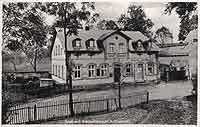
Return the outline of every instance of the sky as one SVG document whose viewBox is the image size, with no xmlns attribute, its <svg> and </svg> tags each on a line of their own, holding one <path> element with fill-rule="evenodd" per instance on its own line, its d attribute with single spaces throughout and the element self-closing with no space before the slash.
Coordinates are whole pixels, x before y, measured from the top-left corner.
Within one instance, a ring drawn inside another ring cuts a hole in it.
<svg viewBox="0 0 200 127">
<path fill-rule="evenodd" d="M 119 2 L 96 2 L 96 11 L 99 12 L 102 19 L 108 19 L 117 20 L 117 19 L 122 13 L 126 13 L 127 11 L 127 9 L 130 4 L 141 5 L 142 5 L 147 17 L 151 19 L 154 24 L 152 31 L 156 31 L 159 28 L 163 26 L 167 27 L 173 35 L 174 39 L 173 40 L 174 43 L 178 40 L 179 26 L 180 19 L 179 19 L 177 14 L 174 12 L 173 11 L 171 15 L 165 14 L 164 13 L 165 5 L 168 3 L 161 2 L 163 3 L 153 2 L 144 2 L 138 3 L 132 2 L 134 3 L 125 2 L 121 2 L 117 1 Z"/>
<path fill-rule="evenodd" d="M 150 18 L 154 24 L 154 25 L 151 30 L 154 32 L 159 28 L 160 28 L 163 26 L 167 27 L 173 35 L 173 42 L 176 43 L 178 39 L 179 28 L 180 20 L 175 12 L 172 12 L 172 15 L 164 14 L 165 5 L 168 3 L 162 2 L 143 2 L 137 3 L 133 2 L 131 3 L 125 0 L 126 1 L 119 1 L 113 2 L 115 1 L 107 2 L 96 2 L 95 5 L 96 9 L 95 11 L 99 13 L 101 17 L 101 19 L 111 19 L 117 21 L 117 19 L 121 14 L 126 13 L 128 8 L 130 4 L 141 5 L 142 5 L 148 19 L 149 18 Z M 52 24 L 55 19 L 55 17 L 53 16 L 48 16 L 46 20 L 47 24 Z"/>
</svg>

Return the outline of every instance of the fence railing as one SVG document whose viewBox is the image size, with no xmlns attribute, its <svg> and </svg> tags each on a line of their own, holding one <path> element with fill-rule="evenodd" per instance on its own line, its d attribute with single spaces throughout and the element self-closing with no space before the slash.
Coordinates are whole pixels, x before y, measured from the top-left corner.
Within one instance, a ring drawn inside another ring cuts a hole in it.
<svg viewBox="0 0 200 127">
<path fill-rule="evenodd" d="M 12 114 L 9 118 L 10 124 L 14 124 L 33 123 L 37 123 L 38 122 L 52 119 L 57 118 L 65 117 L 65 118 L 70 116 L 69 103 L 66 103 L 66 100 L 59 100 L 55 101 L 38 103 L 34 105 L 26 107 L 24 107 L 16 106 L 11 108 L 10 111 Z M 99 98 L 93 98 L 78 100 L 74 100 L 73 104 L 74 108 L 75 115 L 81 115 L 89 113 L 108 112 L 117 110 L 119 107 L 118 103 L 119 99 L 119 98 L 97 97 Z M 144 92 L 130 95 L 123 97 L 120 98 L 121 100 L 121 107 L 124 108 L 145 102 L 146 103 L 148 103 L 149 97 L 149 93 L 146 91 Z"/>
</svg>

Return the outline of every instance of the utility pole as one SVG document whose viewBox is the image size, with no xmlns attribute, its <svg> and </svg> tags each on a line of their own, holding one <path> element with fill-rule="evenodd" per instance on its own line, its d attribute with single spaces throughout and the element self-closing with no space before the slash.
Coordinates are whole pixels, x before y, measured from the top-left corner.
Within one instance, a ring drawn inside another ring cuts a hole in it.
<svg viewBox="0 0 200 127">
<path fill-rule="evenodd" d="M 69 54 L 67 52 L 67 35 L 68 35 L 66 31 L 66 29 L 67 25 L 66 27 L 67 20 L 66 15 L 67 13 L 64 6 L 64 3 L 62 3 L 62 7 L 63 11 L 62 11 L 63 13 L 62 18 L 62 22 L 64 22 L 64 28 L 63 26 L 64 30 L 64 35 L 65 51 L 65 57 L 66 73 L 66 85 L 68 85 L 69 99 L 69 105 L 70 115 L 73 116 L 75 115 L 73 107 L 73 103 L 72 88 L 72 80 L 71 73 L 72 73 L 70 68 L 69 65 Z"/>
</svg>

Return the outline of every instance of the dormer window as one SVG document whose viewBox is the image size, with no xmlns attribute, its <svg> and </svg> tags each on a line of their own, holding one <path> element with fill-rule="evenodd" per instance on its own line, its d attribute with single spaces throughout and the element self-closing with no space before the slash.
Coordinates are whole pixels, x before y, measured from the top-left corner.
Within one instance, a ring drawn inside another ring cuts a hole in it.
<svg viewBox="0 0 200 127">
<path fill-rule="evenodd" d="M 143 42 L 140 40 L 139 40 L 135 42 L 132 42 L 132 45 L 135 50 L 137 50 L 141 51 L 143 48 Z"/>
<path fill-rule="evenodd" d="M 143 42 L 142 44 L 145 50 L 148 50 L 149 46 L 149 42 L 147 41 Z"/>
<path fill-rule="evenodd" d="M 90 40 L 89 43 L 90 47 L 94 47 L 94 40 Z"/>
<path fill-rule="evenodd" d="M 86 47 L 91 49 L 92 48 L 96 47 L 95 46 L 95 40 L 92 38 L 86 41 Z"/>
<path fill-rule="evenodd" d="M 137 43 L 138 42 L 132 42 L 133 49 L 135 49 L 136 50 L 138 46 Z"/>
<path fill-rule="evenodd" d="M 137 49 L 140 50 L 142 50 L 142 41 L 139 40 L 137 43 L 138 47 Z"/>
<path fill-rule="evenodd" d="M 73 47 L 76 48 L 81 48 L 81 40 L 82 39 L 78 38 L 72 41 L 72 43 Z"/>
</svg>

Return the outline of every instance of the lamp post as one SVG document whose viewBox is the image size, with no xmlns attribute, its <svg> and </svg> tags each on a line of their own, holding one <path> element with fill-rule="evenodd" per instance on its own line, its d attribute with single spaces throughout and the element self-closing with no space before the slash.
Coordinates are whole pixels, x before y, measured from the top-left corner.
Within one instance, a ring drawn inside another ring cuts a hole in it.
<svg viewBox="0 0 200 127">
<path fill-rule="evenodd" d="M 119 109 L 121 109 L 121 86 L 120 82 L 121 76 L 121 69 L 120 64 L 116 64 L 115 63 L 114 61 L 114 82 L 118 85 L 118 95 Z M 117 62 L 119 63 L 120 61 L 120 60 L 117 55 L 117 52 L 115 55 L 117 58 Z M 114 59 L 115 62 L 116 59 Z"/>
</svg>

